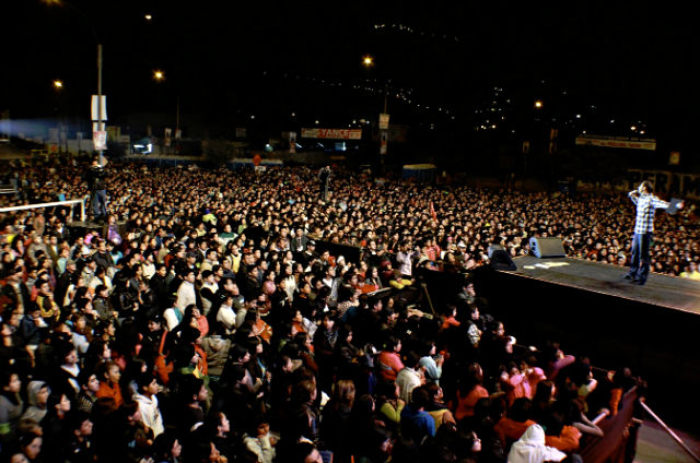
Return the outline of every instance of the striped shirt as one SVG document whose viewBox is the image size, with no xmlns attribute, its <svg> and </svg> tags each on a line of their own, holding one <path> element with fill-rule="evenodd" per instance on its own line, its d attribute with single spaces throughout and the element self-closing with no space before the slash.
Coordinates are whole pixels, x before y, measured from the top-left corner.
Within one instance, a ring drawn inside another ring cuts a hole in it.
<svg viewBox="0 0 700 463">
<path fill-rule="evenodd" d="M 670 203 L 661 200 L 655 196 L 650 194 L 643 194 L 638 196 L 630 192 L 628 196 L 636 206 L 637 210 L 634 234 L 642 234 L 653 233 L 653 222 L 655 214 L 655 210 L 658 208 L 665 209 L 669 207 Z"/>
</svg>

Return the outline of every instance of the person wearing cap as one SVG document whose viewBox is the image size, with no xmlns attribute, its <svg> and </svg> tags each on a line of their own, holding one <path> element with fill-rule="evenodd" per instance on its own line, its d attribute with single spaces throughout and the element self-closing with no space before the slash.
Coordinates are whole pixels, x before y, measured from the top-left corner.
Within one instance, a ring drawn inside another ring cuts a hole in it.
<svg viewBox="0 0 700 463">
<path fill-rule="evenodd" d="M 300 254 L 298 259 L 305 267 L 311 262 L 318 257 L 318 253 L 316 251 L 316 244 L 315 240 L 311 239 L 307 241 L 305 250 Z"/>
</svg>

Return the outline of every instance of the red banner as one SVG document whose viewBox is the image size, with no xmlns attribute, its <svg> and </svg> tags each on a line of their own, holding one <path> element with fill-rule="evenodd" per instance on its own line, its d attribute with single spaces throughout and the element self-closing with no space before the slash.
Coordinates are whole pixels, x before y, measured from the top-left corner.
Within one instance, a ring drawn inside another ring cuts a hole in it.
<svg viewBox="0 0 700 463">
<path fill-rule="evenodd" d="M 329 139 L 356 140 L 361 140 L 362 136 L 362 129 L 338 129 L 316 128 L 301 128 L 301 138 Z"/>
</svg>

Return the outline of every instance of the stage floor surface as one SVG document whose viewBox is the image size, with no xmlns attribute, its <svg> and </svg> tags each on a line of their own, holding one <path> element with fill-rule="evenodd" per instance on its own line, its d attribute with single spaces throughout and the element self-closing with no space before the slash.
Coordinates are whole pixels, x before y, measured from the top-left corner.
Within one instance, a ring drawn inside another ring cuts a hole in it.
<svg viewBox="0 0 700 463">
<path fill-rule="evenodd" d="M 563 285 L 644 303 L 683 311 L 700 315 L 700 282 L 684 278 L 652 273 L 643 287 L 622 278 L 629 268 L 607 264 L 567 258 L 540 259 L 533 256 L 524 256 L 513 259 L 517 267 L 516 271 L 500 271 L 553 284 Z"/>
</svg>

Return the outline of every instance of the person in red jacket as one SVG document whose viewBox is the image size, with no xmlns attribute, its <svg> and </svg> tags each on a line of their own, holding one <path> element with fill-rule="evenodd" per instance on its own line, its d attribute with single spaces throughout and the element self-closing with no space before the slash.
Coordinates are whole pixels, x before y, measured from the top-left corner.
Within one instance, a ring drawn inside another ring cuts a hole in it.
<svg viewBox="0 0 700 463">
<path fill-rule="evenodd" d="M 380 354 L 378 355 L 377 362 L 380 377 L 386 381 L 395 381 L 399 371 L 403 369 L 404 365 L 399 355 L 402 345 L 400 340 L 393 336 L 389 336 L 384 344 L 384 348 Z"/>
<path fill-rule="evenodd" d="M 118 365 L 114 362 L 110 361 L 105 364 L 105 369 L 103 374 L 103 378 L 100 382 L 100 386 L 96 394 L 97 398 L 108 397 L 113 398 L 117 407 L 119 407 L 124 402 L 119 382 L 121 376 L 121 372 Z"/>
<path fill-rule="evenodd" d="M 457 391 L 457 402 L 454 416 L 459 422 L 465 418 L 474 416 L 474 408 L 476 404 L 480 399 L 489 397 L 489 393 L 487 389 L 482 386 L 483 378 L 483 371 L 481 367 L 478 363 L 474 363 L 469 366 L 466 379 L 462 380 Z"/>
<path fill-rule="evenodd" d="M 506 415 L 502 417 L 494 427 L 494 430 L 503 444 L 507 447 L 511 443 L 519 439 L 524 434 L 528 427 L 535 423 L 529 416 L 532 406 L 532 402 L 527 398 L 517 398 Z"/>
</svg>

